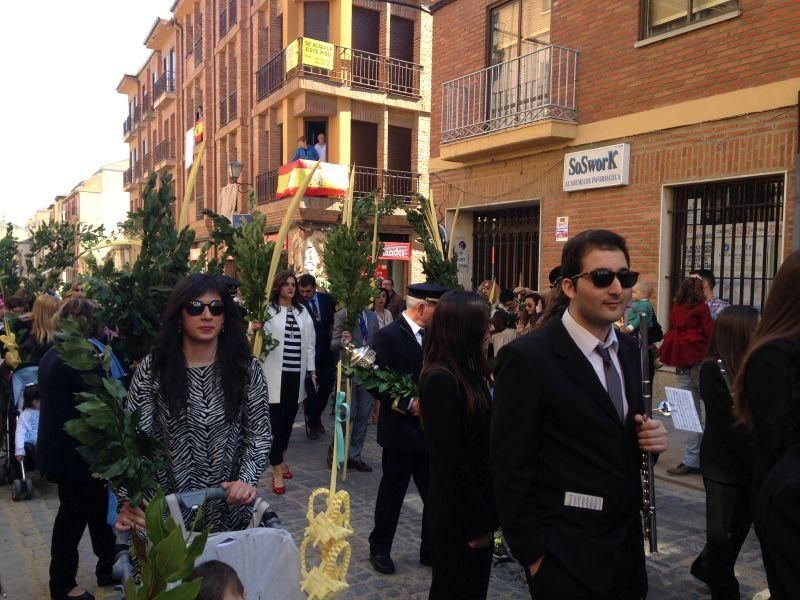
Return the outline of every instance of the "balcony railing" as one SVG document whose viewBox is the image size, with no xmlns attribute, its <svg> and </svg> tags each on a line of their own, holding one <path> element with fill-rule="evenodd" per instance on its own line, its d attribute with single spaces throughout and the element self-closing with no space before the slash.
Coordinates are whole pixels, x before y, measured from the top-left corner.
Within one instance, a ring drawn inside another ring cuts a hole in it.
<svg viewBox="0 0 800 600">
<path fill-rule="evenodd" d="M 156 81 L 153 88 L 153 97 L 156 102 L 159 98 L 166 93 L 171 92 L 175 92 L 175 87 L 174 74 L 165 71 Z"/>
<path fill-rule="evenodd" d="M 287 49 L 283 50 L 272 58 L 257 71 L 257 99 L 260 100 L 282 87 L 286 82 L 296 77 L 308 77 L 345 85 L 415 98 L 419 98 L 420 72 L 422 67 L 418 64 L 354 49 L 333 45 L 333 55 L 331 61 L 331 70 L 310 65 L 311 60 L 303 57 L 303 38 L 299 38 L 293 43 L 292 62 L 296 51 L 296 65 L 287 70 Z"/>
<path fill-rule="evenodd" d="M 227 13 L 227 8 L 223 8 L 219 14 L 219 38 L 222 39 L 226 34 L 229 28 L 228 24 Z"/>
<path fill-rule="evenodd" d="M 151 153 L 146 155 L 144 155 L 138 166 L 140 166 L 142 170 L 138 173 L 138 177 L 146 179 L 149 175 L 152 170 L 152 157 Z"/>
<path fill-rule="evenodd" d="M 132 116 L 128 116 L 123 122 L 123 136 L 126 137 L 130 134 L 133 128 L 133 121 Z"/>
<path fill-rule="evenodd" d="M 257 202 L 261 203 L 274 200 L 277 192 L 278 178 L 278 169 L 274 169 L 256 176 L 255 185 Z"/>
<path fill-rule="evenodd" d="M 131 167 L 123 172 L 123 188 L 126 188 L 132 185 L 134 180 L 134 171 L 133 167 Z"/>
<path fill-rule="evenodd" d="M 143 174 L 142 165 L 141 161 L 137 161 L 134 165 L 133 170 L 133 176 L 135 181 L 137 181 L 141 179 Z"/>
<path fill-rule="evenodd" d="M 203 39 L 201 35 L 195 42 L 193 51 L 194 57 L 194 63 L 195 67 L 199 66 L 203 59 L 203 50 L 202 52 Z"/>
<path fill-rule="evenodd" d="M 231 28 L 237 23 L 238 17 L 237 0 L 230 0 L 228 10 L 228 28 Z"/>
<path fill-rule="evenodd" d="M 155 118 L 155 113 L 153 105 L 153 100 L 151 96 L 144 94 L 141 108 L 143 120 L 141 121 L 143 122 L 149 119 Z"/>
<path fill-rule="evenodd" d="M 578 52 L 558 46 L 550 45 L 521 57 L 477 71 L 442 84 L 442 142 L 447 143 L 548 119 L 559 120 L 573 123 L 577 121 L 576 96 L 576 75 Z"/>
<path fill-rule="evenodd" d="M 166 161 L 175 159 L 175 145 L 173 140 L 169 139 L 166 139 L 157 144 L 154 150 L 154 163 L 157 165 Z"/>
<path fill-rule="evenodd" d="M 219 119 L 220 125 L 225 125 L 228 121 L 228 113 L 227 109 L 228 99 L 224 98 L 220 101 L 219 108 Z"/>
<path fill-rule="evenodd" d="M 228 102 L 228 120 L 230 121 L 237 118 L 238 114 L 237 97 L 237 92 L 235 91 L 230 94 Z"/>
<path fill-rule="evenodd" d="M 384 196 L 391 196 L 399 198 L 407 205 L 416 204 L 415 195 L 418 191 L 419 174 L 414 172 L 394 170 L 384 170 L 376 168 L 355 165 L 354 178 L 354 195 L 360 197 L 375 192 Z"/>
</svg>

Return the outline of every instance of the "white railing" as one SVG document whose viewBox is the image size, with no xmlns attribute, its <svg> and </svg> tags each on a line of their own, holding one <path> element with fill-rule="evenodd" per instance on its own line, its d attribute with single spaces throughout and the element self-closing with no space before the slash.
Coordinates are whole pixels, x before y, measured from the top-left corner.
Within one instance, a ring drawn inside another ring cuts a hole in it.
<svg viewBox="0 0 800 600">
<path fill-rule="evenodd" d="M 442 88 L 442 144 L 548 119 L 577 122 L 576 91 L 577 51 L 554 45 L 550 45 L 518 58 L 503 62 L 443 83 Z"/>
</svg>

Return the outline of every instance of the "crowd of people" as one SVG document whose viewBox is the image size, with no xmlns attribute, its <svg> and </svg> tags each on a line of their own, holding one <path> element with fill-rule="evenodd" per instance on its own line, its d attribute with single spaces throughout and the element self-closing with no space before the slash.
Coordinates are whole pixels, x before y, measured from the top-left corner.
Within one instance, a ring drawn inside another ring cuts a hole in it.
<svg viewBox="0 0 800 600">
<path fill-rule="evenodd" d="M 492 280 L 481 282 L 477 292 L 450 290 L 434 283 L 409 285 L 404 299 L 389 278 L 379 280 L 373 305 L 362 309 L 351 332 L 345 328 L 347 314 L 310 274 L 278 273 L 269 297 L 269 321 L 246 324 L 233 279 L 194 274 L 173 289 L 151 352 L 127 373 L 115 372 L 129 386 L 125 410 L 141 412 L 140 428 L 162 442 L 166 464 L 155 476 L 165 494 L 209 487 L 226 488 L 227 499 L 209 502 L 200 525 L 223 531 L 241 529 L 249 522 L 259 480 L 268 469 L 274 494 L 291 493 L 291 436 L 301 403 L 306 435 L 310 441 L 324 439 L 337 361 L 349 347 L 374 349 L 377 367 L 410 376 L 420 389 L 417 397 L 401 398 L 371 392 L 355 377 L 351 391 L 352 437 L 346 462 L 352 471 L 370 472 L 374 458 L 363 454 L 370 422 L 377 421 L 381 474 L 369 540 L 370 562 L 376 572 L 387 575 L 397 571 L 391 553 L 407 488 L 412 478 L 424 503 L 418 562 L 433 569 L 429 598 L 486 598 L 497 539 L 523 567 L 532 598 L 644 598 L 648 590 L 642 522 L 642 453 L 658 455 L 668 447 L 663 421 L 645 417 L 641 378 L 652 379 L 657 363 L 674 367 L 678 386 L 691 390 L 706 430 L 688 441 L 681 464 L 667 471 L 676 477 L 701 473 L 706 490 L 706 544 L 690 569 L 718 599 L 740 597 L 733 566 L 751 525 L 755 524 L 773 599 L 791 598 L 800 585 L 800 526 L 794 513 L 800 496 L 800 310 L 800 252 L 789 255 L 776 275 L 761 315 L 751 307 L 731 306 L 713 294 L 716 283 L 712 272 L 700 269 L 678 285 L 663 333 L 652 303 L 654 285 L 633 272 L 625 239 L 609 231 L 594 230 L 577 234 L 564 245 L 561 264 L 550 272 L 548 290 L 502 289 Z M 146 530 L 145 514 L 120 489 L 112 500 L 104 483 L 94 479 L 63 424 L 78 416 L 74 396 L 87 388 L 82 373 L 66 365 L 53 344 L 61 319 L 81 317 L 87 338 L 101 351 L 110 340 L 108 324 L 99 322 L 98 307 L 75 283 L 64 297 L 43 293 L 30 305 L 15 295 L 3 300 L 26 364 L 38 365 L 38 384 L 28 386 L 15 447 L 18 461 L 35 451 L 38 471 L 58 485 L 59 507 L 53 529 L 50 574 L 51 598 L 94 598 L 77 582 L 78 544 L 87 526 L 92 539 L 98 585 L 113 584 L 114 531 Z M 222 565 L 199 567 L 209 599 L 217 588 L 241 596 L 241 582 Z M 258 330 L 278 344 L 261 360 L 252 357 L 250 339 Z M 649 364 L 641 365 L 640 336 L 647 331 Z M 4 386 L 13 366 L 3 361 Z M 109 502 L 120 504 L 109 524 Z"/>
</svg>

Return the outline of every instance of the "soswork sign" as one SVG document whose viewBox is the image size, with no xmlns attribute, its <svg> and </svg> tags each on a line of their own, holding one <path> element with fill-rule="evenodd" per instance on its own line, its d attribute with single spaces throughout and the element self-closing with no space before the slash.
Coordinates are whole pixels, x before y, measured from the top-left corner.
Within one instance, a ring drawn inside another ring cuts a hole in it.
<svg viewBox="0 0 800 600">
<path fill-rule="evenodd" d="M 566 154 L 564 160 L 563 191 L 572 191 L 625 185 L 629 184 L 630 159 L 630 144 L 623 143 L 610 146 L 590 149 L 572 153 Z"/>
</svg>

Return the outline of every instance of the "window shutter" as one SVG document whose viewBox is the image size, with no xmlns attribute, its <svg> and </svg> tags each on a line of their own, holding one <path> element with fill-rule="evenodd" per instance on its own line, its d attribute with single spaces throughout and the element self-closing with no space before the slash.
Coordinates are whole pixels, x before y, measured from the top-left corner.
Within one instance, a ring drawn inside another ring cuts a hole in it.
<svg viewBox="0 0 800 600">
<path fill-rule="evenodd" d="M 390 22 L 390 57 L 410 62 L 413 62 L 414 56 L 414 22 L 408 19 L 392 16 Z"/>
<path fill-rule="evenodd" d="M 329 42 L 329 3 L 326 1 L 314 1 L 312 2 L 304 2 L 304 37 L 326 42 Z"/>
<path fill-rule="evenodd" d="M 376 11 L 354 6 L 352 9 L 352 48 L 375 54 L 379 54 L 379 45 L 380 13 Z"/>
<path fill-rule="evenodd" d="M 351 123 L 351 161 L 358 167 L 362 167 L 377 168 L 378 125 L 374 123 L 353 120 Z"/>
<path fill-rule="evenodd" d="M 404 171 L 411 171 L 411 152 L 412 130 L 408 128 L 389 126 L 388 137 L 388 167 L 391 170 Z"/>
</svg>

